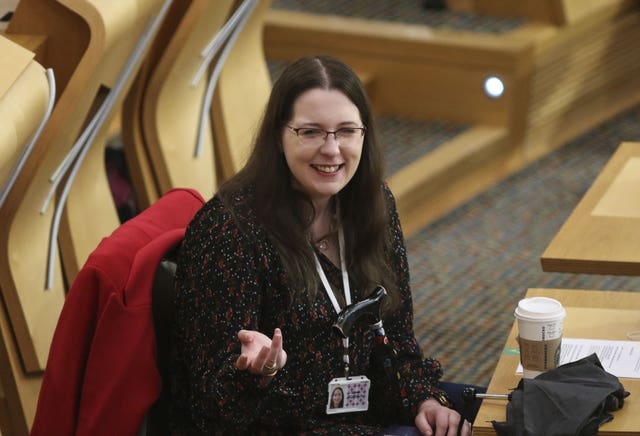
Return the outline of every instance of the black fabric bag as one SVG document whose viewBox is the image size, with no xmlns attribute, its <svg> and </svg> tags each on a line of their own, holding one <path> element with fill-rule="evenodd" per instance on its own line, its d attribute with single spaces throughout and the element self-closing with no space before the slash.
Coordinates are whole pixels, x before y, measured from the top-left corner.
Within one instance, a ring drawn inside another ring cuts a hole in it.
<svg viewBox="0 0 640 436">
<path fill-rule="evenodd" d="M 624 400 L 629 394 L 617 378 L 604 370 L 596 353 L 579 360 L 541 374 L 533 379 L 522 379 L 511 395 L 511 399 L 507 406 L 507 418 L 505 422 L 492 422 L 494 428 L 499 436 L 553 436 L 576 435 L 585 436 L 597 434 L 599 426 L 614 419 L 610 412 L 623 408 Z"/>
</svg>

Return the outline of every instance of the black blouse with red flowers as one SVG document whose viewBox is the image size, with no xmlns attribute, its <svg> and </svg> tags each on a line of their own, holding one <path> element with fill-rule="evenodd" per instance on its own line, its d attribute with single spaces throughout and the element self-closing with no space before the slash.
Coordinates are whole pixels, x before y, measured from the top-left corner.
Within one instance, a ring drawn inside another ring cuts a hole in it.
<svg viewBox="0 0 640 436">
<path fill-rule="evenodd" d="M 388 402 L 399 402 L 395 395 L 377 391 L 370 393 L 369 402 L 376 405 L 377 413 L 361 412 L 326 415 L 329 380 L 344 375 L 342 340 L 331 330 L 337 314 L 323 288 L 318 291 L 315 301 L 290 304 L 288 279 L 277 252 L 256 219 L 252 204 L 253 192 L 249 189 L 236 195 L 233 206 L 243 222 L 242 231 L 216 195 L 196 215 L 187 230 L 177 270 L 177 308 L 172 367 L 171 429 L 173 434 L 320 434 L 357 435 L 378 434 L 389 424 L 398 423 L 399 418 L 378 411 L 394 409 Z M 419 403 L 440 390 L 435 388 L 442 373 L 439 361 L 424 358 L 413 333 L 413 317 L 406 252 L 393 196 L 385 185 L 390 220 L 389 229 L 393 243 L 390 257 L 396 276 L 401 302 L 398 308 L 384 320 L 384 328 L 392 346 L 397 351 L 401 377 L 411 415 L 415 415 Z M 284 347 L 288 355 L 287 363 L 266 387 L 261 386 L 261 377 L 233 368 L 241 349 L 237 334 L 240 329 L 258 330 L 271 337 L 276 326 L 282 330 Z M 350 339 L 351 375 L 367 375 L 374 338 L 366 325 L 354 327 Z M 318 252 L 323 269 L 333 287 L 342 292 L 341 270 Z M 356 290 L 352 290 L 354 303 L 364 297 Z M 379 380 L 383 384 L 395 389 L 385 380 Z"/>
</svg>

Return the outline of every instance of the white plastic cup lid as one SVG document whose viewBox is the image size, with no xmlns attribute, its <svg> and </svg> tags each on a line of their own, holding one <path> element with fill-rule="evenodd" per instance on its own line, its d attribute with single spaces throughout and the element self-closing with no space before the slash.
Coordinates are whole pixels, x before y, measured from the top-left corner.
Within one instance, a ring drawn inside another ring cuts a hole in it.
<svg viewBox="0 0 640 436">
<path fill-rule="evenodd" d="M 514 314 L 519 319 L 534 321 L 550 321 L 559 319 L 563 319 L 566 315 L 566 311 L 560 302 L 554 299 L 546 297 L 533 297 L 520 300 Z"/>
</svg>

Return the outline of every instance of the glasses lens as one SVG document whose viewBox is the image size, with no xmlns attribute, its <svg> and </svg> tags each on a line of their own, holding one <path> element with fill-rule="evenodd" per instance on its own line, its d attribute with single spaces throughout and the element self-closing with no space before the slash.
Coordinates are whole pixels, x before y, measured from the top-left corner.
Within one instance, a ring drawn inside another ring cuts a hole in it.
<svg viewBox="0 0 640 436">
<path fill-rule="evenodd" d="M 316 128 L 299 128 L 296 132 L 300 142 L 302 145 L 311 146 L 321 146 L 327 139 L 328 135 L 334 134 L 335 140 L 344 145 L 353 143 L 359 140 L 364 135 L 364 128 L 343 127 L 334 132 L 328 132 L 322 129 Z"/>
<path fill-rule="evenodd" d="M 359 139 L 362 135 L 362 130 L 359 128 L 352 128 L 346 127 L 348 128 L 342 128 L 336 131 L 336 139 L 340 140 L 343 143 L 350 143 Z"/>
<path fill-rule="evenodd" d="M 302 144 L 307 145 L 315 146 L 316 145 L 321 145 L 324 141 L 326 134 L 324 130 L 315 128 L 302 128 L 298 130 L 297 134 Z"/>
</svg>

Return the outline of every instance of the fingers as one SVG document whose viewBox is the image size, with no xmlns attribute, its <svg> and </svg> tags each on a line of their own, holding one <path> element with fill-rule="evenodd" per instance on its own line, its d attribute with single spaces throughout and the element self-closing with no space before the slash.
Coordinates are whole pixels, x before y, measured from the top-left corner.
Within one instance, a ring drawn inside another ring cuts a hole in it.
<svg viewBox="0 0 640 436">
<path fill-rule="evenodd" d="M 285 366 L 287 361 L 287 354 L 283 347 L 283 338 L 281 330 L 277 327 L 274 332 L 274 336 L 273 341 L 278 348 L 279 351 L 276 360 L 280 369 Z"/>
<path fill-rule="evenodd" d="M 275 328 L 273 336 L 270 349 L 268 354 L 268 358 L 270 362 L 277 364 L 279 355 L 282 350 L 282 335 L 279 328 Z"/>
<path fill-rule="evenodd" d="M 252 366 L 253 372 L 257 374 L 265 374 L 269 370 L 265 370 L 265 366 L 272 366 L 274 365 L 269 365 L 268 361 L 268 357 L 270 352 L 270 347 L 262 346 L 256 357 Z"/>
<path fill-rule="evenodd" d="M 418 413 L 418 414 L 415 419 L 415 424 L 418 429 L 422 435 L 424 435 L 431 436 L 433 433 L 430 425 L 427 420 L 426 415 L 423 413 Z"/>
<path fill-rule="evenodd" d="M 238 339 L 244 344 L 248 344 L 252 342 L 253 340 L 253 335 L 251 331 L 247 330 L 240 330 L 237 335 Z"/>
<path fill-rule="evenodd" d="M 436 421 L 436 436 L 457 436 L 461 417 L 458 413 L 452 410 L 442 406 L 442 410 L 437 414 Z"/>
<path fill-rule="evenodd" d="M 265 361 L 263 364 L 263 370 L 262 374 L 266 377 L 273 377 L 284 364 L 286 360 L 286 356 L 283 361 L 281 356 L 284 352 L 282 348 L 283 341 L 281 332 L 279 328 L 276 328 L 271 342 L 271 345 L 267 352 L 267 356 Z"/>
<path fill-rule="evenodd" d="M 238 331 L 237 336 L 241 343 L 241 354 L 236 361 L 235 367 L 240 370 L 247 370 L 251 373 L 261 375 L 265 377 L 273 377 L 286 363 L 287 355 L 283 348 L 283 339 L 281 329 L 275 328 L 272 339 L 258 331 L 250 330 L 242 330 Z"/>
<path fill-rule="evenodd" d="M 472 428 L 472 424 L 468 421 L 465 419 L 460 422 L 459 427 L 455 433 L 452 434 L 463 436 L 471 436 L 473 433 Z"/>
<path fill-rule="evenodd" d="M 437 427 L 437 414 L 441 406 L 435 399 L 431 398 L 425 401 L 420 405 L 418 414 L 416 415 L 415 422 L 422 435 L 430 436 L 434 435 L 434 431 Z"/>
<path fill-rule="evenodd" d="M 270 363 L 272 362 L 280 368 L 286 363 L 286 354 L 283 349 L 283 339 L 281 331 L 279 328 L 275 328 L 272 340 L 271 349 L 268 358 Z"/>
<path fill-rule="evenodd" d="M 235 364 L 236 369 L 241 370 L 246 370 L 248 366 L 248 360 L 247 356 L 243 355 L 240 355 L 236 361 Z"/>
<path fill-rule="evenodd" d="M 472 436 L 473 434 L 473 428 L 471 422 L 464 420 L 460 433 L 463 436 Z"/>
<path fill-rule="evenodd" d="M 415 424 L 421 434 L 431 436 L 455 436 L 459 434 L 464 436 L 468 436 L 472 434 L 472 428 L 470 423 L 466 419 L 462 425 L 460 421 L 462 418 L 458 412 L 443 406 L 433 399 L 429 399 L 421 404 L 418 413 L 415 418 Z M 457 432 L 460 427 L 460 433 Z"/>
</svg>

